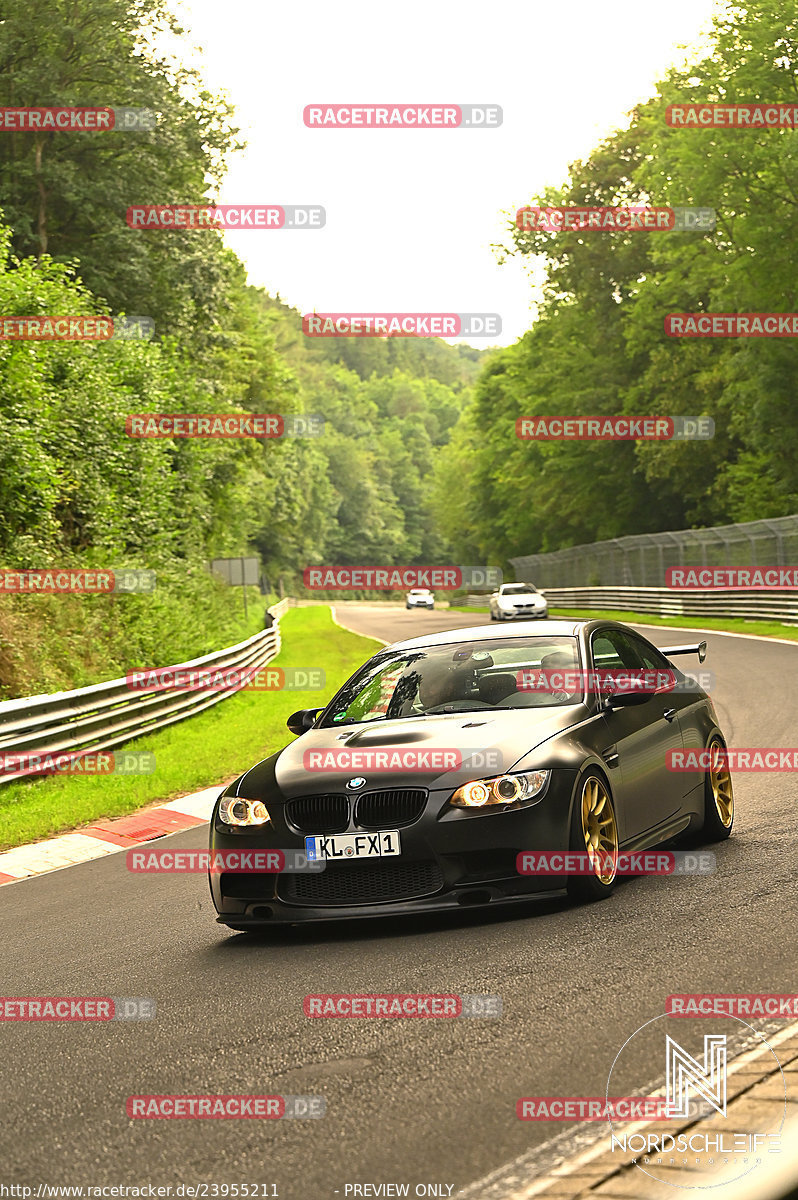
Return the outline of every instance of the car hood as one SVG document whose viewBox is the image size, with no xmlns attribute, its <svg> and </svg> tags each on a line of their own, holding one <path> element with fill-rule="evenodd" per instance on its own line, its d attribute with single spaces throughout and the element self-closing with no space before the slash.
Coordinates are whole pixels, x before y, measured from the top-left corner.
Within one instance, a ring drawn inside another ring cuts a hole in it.
<svg viewBox="0 0 798 1200">
<path fill-rule="evenodd" d="M 472 779 L 504 773 L 548 738 L 584 720 L 588 712 L 581 704 L 541 709 L 482 711 L 397 720 L 311 730 L 291 742 L 273 761 L 274 779 L 285 797 L 340 791 L 355 777 L 365 778 L 365 790 L 405 786 L 453 789 Z M 387 756 L 380 760 L 379 751 Z"/>
</svg>

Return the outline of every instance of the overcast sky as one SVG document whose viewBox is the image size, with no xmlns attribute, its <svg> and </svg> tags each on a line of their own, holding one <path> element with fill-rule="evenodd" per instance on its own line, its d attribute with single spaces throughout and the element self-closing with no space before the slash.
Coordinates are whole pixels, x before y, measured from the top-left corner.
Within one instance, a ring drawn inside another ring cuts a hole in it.
<svg viewBox="0 0 798 1200">
<path fill-rule="evenodd" d="M 482 4 L 469 0 L 412 0 L 390 5 L 361 0 L 335 5 L 317 0 L 277 5 L 265 0 L 189 0 L 174 7 L 202 54 L 196 59 L 209 86 L 225 90 L 235 105 L 248 150 L 234 157 L 219 202 L 321 204 L 326 210 L 326 228 L 313 231 L 227 231 L 228 242 L 247 266 L 250 280 L 303 311 L 498 312 L 504 332 L 491 343 L 511 344 L 531 325 L 532 284 L 523 265 L 515 259 L 499 267 L 490 246 L 504 239 L 506 217 L 544 187 L 565 182 L 570 162 L 587 157 L 599 140 L 628 122 L 626 114 L 637 102 L 650 96 L 665 68 L 684 57 L 678 46 L 704 45 L 714 0 L 671 0 L 666 4 L 600 4 L 586 0 L 535 0 Z M 379 103 L 493 103 L 502 106 L 504 119 L 499 129 L 307 129 L 302 110 L 309 103 Z"/>
</svg>

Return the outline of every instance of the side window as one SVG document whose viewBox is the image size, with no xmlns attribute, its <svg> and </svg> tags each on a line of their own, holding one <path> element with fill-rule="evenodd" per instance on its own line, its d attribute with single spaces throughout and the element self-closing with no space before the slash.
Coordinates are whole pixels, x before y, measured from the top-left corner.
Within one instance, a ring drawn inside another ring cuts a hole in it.
<svg viewBox="0 0 798 1200">
<path fill-rule="evenodd" d="M 627 638 L 639 656 L 644 666 L 648 669 L 652 669 L 656 670 L 669 668 L 668 660 L 655 648 L 651 646 L 643 639 L 633 634 L 629 634 Z"/>
<path fill-rule="evenodd" d="M 598 669 L 607 668 L 640 669 L 644 664 L 638 653 L 631 637 L 627 636 L 622 630 L 606 629 L 595 632 L 591 640 L 594 667 Z"/>
</svg>

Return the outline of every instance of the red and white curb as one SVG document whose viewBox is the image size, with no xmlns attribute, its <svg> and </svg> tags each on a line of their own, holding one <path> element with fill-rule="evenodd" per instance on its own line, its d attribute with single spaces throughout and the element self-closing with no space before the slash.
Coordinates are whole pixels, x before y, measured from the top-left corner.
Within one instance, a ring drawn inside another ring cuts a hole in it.
<svg viewBox="0 0 798 1200">
<path fill-rule="evenodd" d="M 155 807 L 146 808 L 125 817 L 99 820 L 77 831 L 40 842 L 22 846 L 0 853 L 0 885 L 96 859 L 166 835 L 176 833 L 209 822 L 215 801 L 225 785 L 218 785 Z"/>
</svg>

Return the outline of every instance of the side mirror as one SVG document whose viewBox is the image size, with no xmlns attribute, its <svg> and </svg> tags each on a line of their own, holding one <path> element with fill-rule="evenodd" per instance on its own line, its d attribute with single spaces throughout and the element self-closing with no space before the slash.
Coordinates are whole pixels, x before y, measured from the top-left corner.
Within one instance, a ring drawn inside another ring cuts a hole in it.
<svg viewBox="0 0 798 1200">
<path fill-rule="evenodd" d="M 319 713 L 323 711 L 322 707 L 313 709 L 298 710 L 289 717 L 287 721 L 287 727 L 292 734 L 299 736 L 311 728 L 315 722 Z"/>
<path fill-rule="evenodd" d="M 607 708 L 615 708 L 630 707 L 640 705 L 651 699 L 652 692 L 635 689 L 630 691 L 623 691 L 611 692 L 607 694 L 605 703 Z"/>
<path fill-rule="evenodd" d="M 707 645 L 706 641 L 699 642 L 698 651 L 698 656 L 699 662 L 703 662 L 706 658 L 707 652 Z"/>
</svg>

